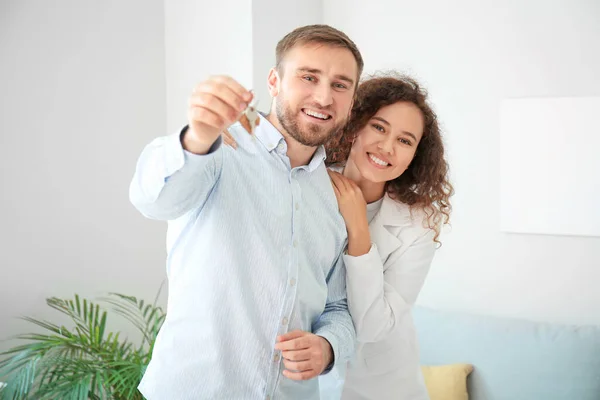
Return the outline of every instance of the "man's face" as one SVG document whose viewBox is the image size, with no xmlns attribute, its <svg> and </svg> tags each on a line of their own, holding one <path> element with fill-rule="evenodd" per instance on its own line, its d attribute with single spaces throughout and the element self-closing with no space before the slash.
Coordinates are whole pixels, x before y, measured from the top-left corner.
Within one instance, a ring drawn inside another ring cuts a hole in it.
<svg viewBox="0 0 600 400">
<path fill-rule="evenodd" d="M 347 49 L 318 44 L 298 45 L 285 55 L 279 71 L 272 70 L 269 76 L 269 83 L 271 94 L 274 98 L 274 110 L 281 127 L 294 139 L 305 146 L 317 146 L 324 143 L 338 132 L 347 122 L 352 106 L 357 78 L 357 64 L 351 52 Z"/>
</svg>

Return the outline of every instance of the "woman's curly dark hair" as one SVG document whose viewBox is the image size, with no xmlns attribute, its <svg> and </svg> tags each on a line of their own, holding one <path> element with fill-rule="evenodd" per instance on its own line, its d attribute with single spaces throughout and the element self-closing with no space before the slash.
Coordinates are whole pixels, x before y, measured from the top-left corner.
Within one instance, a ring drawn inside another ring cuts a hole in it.
<svg viewBox="0 0 600 400">
<path fill-rule="evenodd" d="M 357 90 L 355 101 L 350 118 L 345 128 L 325 145 L 327 152 L 326 165 L 346 164 L 356 134 L 364 127 L 380 108 L 400 102 L 409 102 L 415 104 L 421 111 L 424 121 L 424 132 L 411 163 L 405 172 L 397 178 L 386 183 L 386 191 L 394 200 L 407 204 L 412 208 L 419 207 L 426 213 L 428 226 L 435 231 L 434 241 L 439 243 L 438 239 L 442 225 L 448 223 L 452 208 L 449 199 L 455 192 L 448 178 L 448 165 L 444 156 L 444 147 L 436 115 L 428 103 L 426 90 L 421 87 L 417 81 L 408 76 L 390 72 L 379 75 L 374 75 L 361 82 Z"/>
</svg>

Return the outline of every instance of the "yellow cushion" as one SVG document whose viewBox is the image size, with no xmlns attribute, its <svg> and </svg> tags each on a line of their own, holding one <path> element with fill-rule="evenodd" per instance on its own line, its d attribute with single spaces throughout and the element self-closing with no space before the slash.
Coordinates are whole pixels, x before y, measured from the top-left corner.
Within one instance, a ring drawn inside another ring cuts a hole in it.
<svg viewBox="0 0 600 400">
<path fill-rule="evenodd" d="M 450 364 L 452 365 L 428 366 L 422 366 L 421 368 L 424 376 L 427 389 L 431 400 L 468 400 L 467 381 L 467 377 L 473 370 L 473 366 L 469 364 Z"/>
</svg>

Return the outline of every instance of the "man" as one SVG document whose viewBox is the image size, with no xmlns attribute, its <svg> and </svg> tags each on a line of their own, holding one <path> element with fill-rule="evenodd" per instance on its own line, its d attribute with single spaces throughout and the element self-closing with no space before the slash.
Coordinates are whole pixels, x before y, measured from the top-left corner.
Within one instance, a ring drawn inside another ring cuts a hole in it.
<svg viewBox="0 0 600 400">
<path fill-rule="evenodd" d="M 130 189 L 131 202 L 148 218 L 170 221 L 167 237 L 169 290 L 167 317 L 155 343 L 152 360 L 139 387 L 147 399 L 318 399 L 318 379 L 313 379 L 353 356 L 355 332 L 346 304 L 345 272 L 341 257 L 346 241 L 346 231 L 325 166 L 323 143 L 337 133 L 347 121 L 363 64 L 359 51 L 345 34 L 324 24 L 298 28 L 284 37 L 276 47 L 276 65 L 268 74 L 268 88 L 274 100 L 269 116 L 261 116 L 252 136 L 237 121 L 253 96 L 231 77 L 217 76 L 199 84 L 191 95 L 188 113 L 189 125 L 176 135 L 156 139 L 142 151 Z M 237 151 L 221 145 L 221 134 L 227 127 L 237 140 Z"/>
</svg>

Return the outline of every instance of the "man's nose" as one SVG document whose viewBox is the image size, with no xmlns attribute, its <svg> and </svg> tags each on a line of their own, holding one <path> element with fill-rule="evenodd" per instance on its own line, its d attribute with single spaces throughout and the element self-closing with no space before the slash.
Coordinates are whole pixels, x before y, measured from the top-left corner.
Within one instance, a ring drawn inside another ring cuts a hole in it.
<svg viewBox="0 0 600 400">
<path fill-rule="evenodd" d="M 322 107 L 326 107 L 332 105 L 333 101 L 332 89 L 329 84 L 323 84 L 319 84 L 315 90 L 314 97 L 315 101 Z"/>
</svg>

